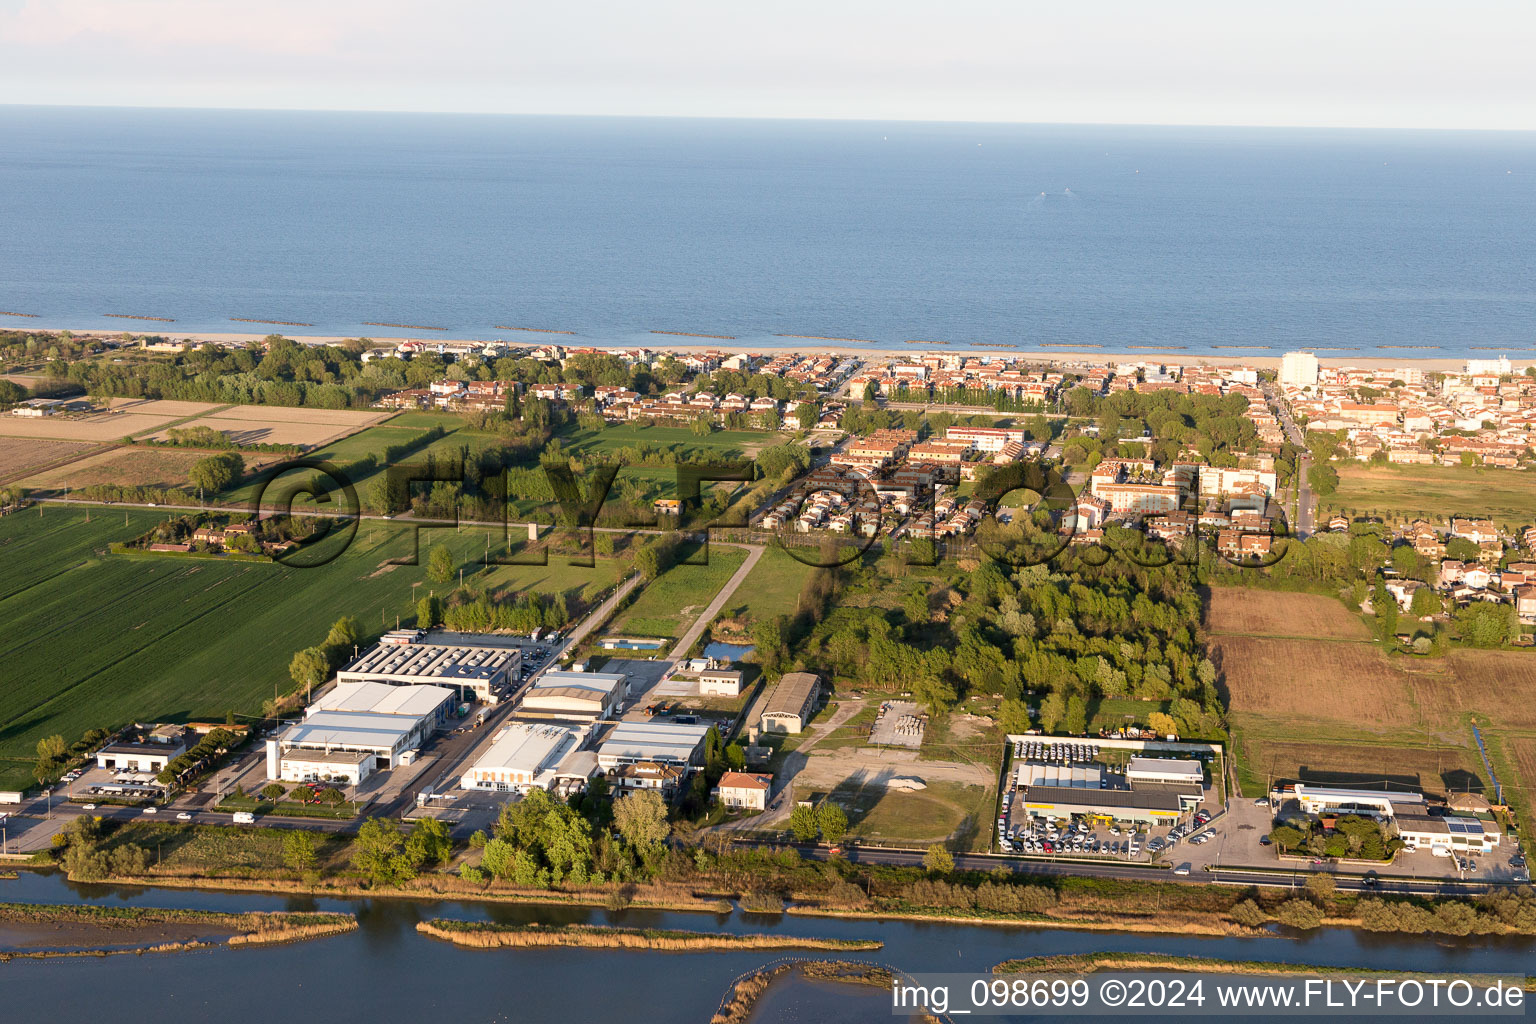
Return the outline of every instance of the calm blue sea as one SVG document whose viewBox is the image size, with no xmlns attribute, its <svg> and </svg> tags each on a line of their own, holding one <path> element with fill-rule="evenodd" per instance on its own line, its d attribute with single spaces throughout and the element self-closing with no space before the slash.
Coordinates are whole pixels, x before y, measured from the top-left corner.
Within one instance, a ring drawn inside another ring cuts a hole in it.
<svg viewBox="0 0 1536 1024">
<path fill-rule="evenodd" d="M 267 330 L 230 317 L 309 322 L 289 333 L 400 335 L 366 320 L 446 327 L 445 336 L 535 339 L 494 325 L 566 329 L 594 342 L 661 343 L 651 329 L 733 335 L 754 346 L 802 343 L 779 334 L 964 344 L 1154 346 L 1233 355 L 1312 345 L 1374 355 L 1467 355 L 1483 348 L 1536 351 L 1536 135 L 1327 131 L 126 110 L 0 107 L 0 310 L 38 314 L 36 321 L 0 315 L 0 324 L 144 330 L 154 325 L 102 317 L 112 312 L 175 318 L 166 332 Z"/>
</svg>

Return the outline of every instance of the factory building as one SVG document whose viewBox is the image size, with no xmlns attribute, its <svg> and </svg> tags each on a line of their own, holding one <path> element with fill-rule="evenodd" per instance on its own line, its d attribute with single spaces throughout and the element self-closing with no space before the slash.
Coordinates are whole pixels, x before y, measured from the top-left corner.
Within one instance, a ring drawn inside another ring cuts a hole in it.
<svg viewBox="0 0 1536 1024">
<path fill-rule="evenodd" d="M 544 723 L 512 722 L 501 731 L 492 745 L 461 778 L 461 788 L 525 793 L 534 788 L 549 789 L 557 782 L 559 766 L 579 748 L 587 733 L 587 728 Z"/>
<path fill-rule="evenodd" d="M 1127 789 L 1098 789 L 1078 786 L 1040 785 L 1025 787 L 1020 798 L 1026 812 L 1036 818 L 1065 819 L 1078 816 L 1105 821 L 1168 825 L 1199 805 L 1202 795 L 1200 787 L 1147 783 Z"/>
<path fill-rule="evenodd" d="M 484 647 L 403 642 L 388 642 L 377 645 L 337 673 L 338 683 L 376 682 L 394 685 L 434 685 L 454 688 L 464 700 L 474 699 L 493 705 L 508 693 L 521 668 L 521 651 L 512 647 Z"/>
<path fill-rule="evenodd" d="M 355 786 L 374 772 L 410 762 L 421 745 L 441 727 L 458 695 L 449 687 L 390 685 L 378 682 L 342 683 L 334 687 L 307 709 L 305 718 L 267 742 L 267 778 L 280 781 L 339 780 Z"/>
<path fill-rule="evenodd" d="M 606 771 L 644 762 L 684 768 L 699 762 L 708 725 L 698 724 L 619 722 L 610 732 L 598 748 L 598 763 Z"/>
<path fill-rule="evenodd" d="M 1400 813 L 1395 819 L 1398 835 L 1405 843 L 1428 848 L 1433 852 L 1444 850 L 1449 854 L 1462 853 L 1489 853 L 1500 844 L 1501 837 L 1494 824 L 1474 818 L 1408 813 Z"/>
<path fill-rule="evenodd" d="M 517 719 L 577 722 L 594 722 L 610 718 L 627 693 L 626 677 L 623 673 L 567 672 L 550 671 L 546 673 L 524 691 L 515 713 Z"/>
</svg>

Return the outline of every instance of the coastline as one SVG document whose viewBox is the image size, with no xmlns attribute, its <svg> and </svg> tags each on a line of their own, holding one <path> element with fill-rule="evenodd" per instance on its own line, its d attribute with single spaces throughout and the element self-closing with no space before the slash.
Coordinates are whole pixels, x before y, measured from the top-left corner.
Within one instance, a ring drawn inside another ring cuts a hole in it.
<svg viewBox="0 0 1536 1024">
<path fill-rule="evenodd" d="M 1233 345 L 1230 352 L 1190 352 L 1167 347 L 1081 346 L 1044 347 L 1038 343 L 1014 347 L 935 341 L 868 342 L 797 335 L 731 337 L 679 332 L 640 332 L 624 340 L 588 338 L 576 332 L 522 328 L 479 335 L 449 330 L 441 334 L 344 335 L 291 333 L 276 324 L 270 332 L 215 331 L 166 331 L 163 336 L 224 344 L 260 341 L 273 332 L 305 345 L 333 344 L 360 336 L 391 347 L 407 341 L 429 344 L 500 343 L 519 348 L 541 343 L 566 347 L 617 350 L 644 347 L 659 351 L 692 352 L 728 350 L 766 354 L 787 351 L 865 358 L 891 358 L 932 354 L 1017 359 L 1061 365 L 1097 365 L 1107 361 L 1172 363 L 1187 366 L 1238 366 L 1261 369 L 1278 369 L 1283 349 L 1263 345 L 1264 355 L 1248 354 L 1248 347 Z M 1316 352 L 1320 366 L 1378 369 L 1413 367 L 1433 371 L 1461 370 L 1469 356 L 1425 355 L 1381 355 L 1378 348 L 1341 352 L 1322 347 L 1296 349 Z M 48 331 L 70 330 L 75 335 L 112 337 L 120 333 L 103 328 L 46 327 L 6 323 L 0 329 Z M 1530 359 L 1513 361 L 1536 363 L 1536 349 L 1525 350 Z M 1512 348 L 1504 351 L 1519 354 L 1522 350 Z"/>
</svg>

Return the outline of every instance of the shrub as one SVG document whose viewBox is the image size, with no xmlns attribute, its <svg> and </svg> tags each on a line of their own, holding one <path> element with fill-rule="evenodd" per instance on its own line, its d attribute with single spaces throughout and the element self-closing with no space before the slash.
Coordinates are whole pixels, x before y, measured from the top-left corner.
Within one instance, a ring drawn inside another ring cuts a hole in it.
<svg viewBox="0 0 1536 1024">
<path fill-rule="evenodd" d="M 1306 900 L 1297 898 L 1289 900 L 1280 906 L 1276 915 L 1279 922 L 1289 927 L 1305 930 L 1315 929 L 1321 925 L 1322 913 L 1314 904 Z"/>
<path fill-rule="evenodd" d="M 1229 913 L 1234 922 L 1245 927 L 1260 927 L 1268 921 L 1268 917 L 1253 899 L 1244 899 L 1233 907 Z"/>
</svg>

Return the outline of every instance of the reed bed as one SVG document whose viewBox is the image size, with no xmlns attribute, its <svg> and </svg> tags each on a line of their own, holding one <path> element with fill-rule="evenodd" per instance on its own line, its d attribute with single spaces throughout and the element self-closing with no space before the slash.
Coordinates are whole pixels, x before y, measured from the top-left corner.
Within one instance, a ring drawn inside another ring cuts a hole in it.
<svg viewBox="0 0 1536 1024">
<path fill-rule="evenodd" d="M 591 925 L 570 925 L 549 927 L 537 925 L 510 925 L 441 919 L 418 922 L 417 931 L 429 936 L 473 948 L 524 948 L 557 946 L 568 947 L 637 949 L 666 951 L 805 950 L 867 951 L 881 949 L 884 943 L 874 940 L 847 940 L 761 934 L 706 933 L 675 930 L 621 928 Z"/>
</svg>

